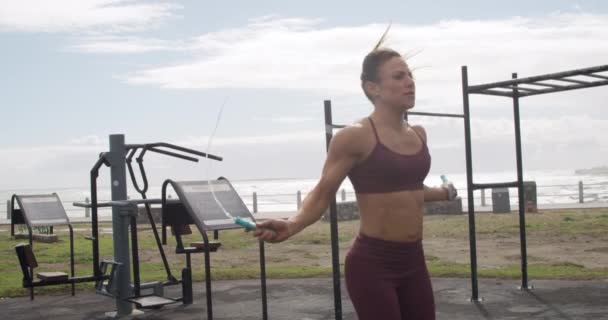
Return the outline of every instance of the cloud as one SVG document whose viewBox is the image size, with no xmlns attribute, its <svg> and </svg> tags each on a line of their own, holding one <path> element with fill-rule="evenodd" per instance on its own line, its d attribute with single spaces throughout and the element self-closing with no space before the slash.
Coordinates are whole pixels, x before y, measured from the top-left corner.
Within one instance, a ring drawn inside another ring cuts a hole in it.
<svg viewBox="0 0 608 320">
<path fill-rule="evenodd" d="M 93 53 L 103 53 L 110 54 L 123 53 L 127 54 L 144 53 L 159 51 L 181 51 L 188 50 L 188 47 L 181 41 L 176 41 L 156 39 L 144 38 L 132 36 L 109 36 L 97 36 L 84 38 L 79 40 L 78 44 L 71 46 L 72 50 L 80 52 Z"/>
<path fill-rule="evenodd" d="M 103 139 L 99 136 L 95 135 L 88 135 L 86 136 L 85 136 L 74 138 L 70 140 L 70 145 L 83 146 L 101 146 L 105 145 L 107 139 Z"/>
<path fill-rule="evenodd" d="M 18 1 L 0 1 L 0 31 L 39 32 L 74 32 L 101 29 L 105 32 L 112 31 L 139 30 L 150 27 L 164 20 L 175 16 L 175 11 L 181 7 L 167 1 L 148 2 L 139 0 L 55 0 L 51 1 L 39 0 L 22 0 Z"/>
<path fill-rule="evenodd" d="M 168 177 L 184 180 L 208 176 L 207 170 L 211 169 L 212 176 L 226 175 L 239 178 L 248 177 L 265 177 L 310 176 L 318 174 L 325 148 L 324 135 L 320 132 L 311 132 L 304 131 L 277 135 L 258 135 L 227 137 L 218 137 L 213 141 L 211 153 L 223 156 L 225 160 L 220 163 L 201 161 L 195 163 L 148 152 L 145 163 L 151 185 L 157 187 Z M 97 135 L 90 136 L 76 137 L 63 144 L 0 148 L 0 159 L 2 159 L 0 189 L 14 190 L 20 188 L 40 188 L 61 186 L 88 186 L 91 168 L 97 160 L 100 153 L 108 151 L 107 147 Z M 174 144 L 206 152 L 208 137 L 186 137 L 173 141 Z M 293 166 L 283 164 L 289 163 L 295 164 L 305 160 L 306 166 L 298 165 L 297 173 L 293 173 Z M 103 169 L 99 179 L 108 179 L 109 171 Z M 106 186 L 108 182 L 100 182 L 99 186 Z"/>
<path fill-rule="evenodd" d="M 214 149 L 219 146 L 236 146 L 259 145 L 277 145 L 295 143 L 314 143 L 324 141 L 321 133 L 317 131 L 300 131 L 298 132 L 290 132 L 278 134 L 258 135 L 239 136 L 231 137 L 215 137 L 212 142 L 212 148 Z M 201 136 L 199 137 L 187 137 L 177 142 L 178 145 L 182 145 L 190 147 L 206 148 L 209 142 L 209 136 Z"/>
<path fill-rule="evenodd" d="M 312 117 L 292 116 L 270 117 L 261 117 L 255 116 L 252 120 L 254 121 L 271 122 L 283 124 L 287 124 L 291 125 L 295 124 L 310 123 L 310 122 L 315 120 L 316 119 Z"/>
<path fill-rule="evenodd" d="M 183 48 L 192 52 L 192 58 L 180 63 L 139 70 L 126 75 L 124 79 L 127 83 L 152 85 L 173 89 L 250 88 L 273 88 L 307 90 L 336 94 L 360 94 L 358 78 L 362 58 L 384 30 L 385 24 L 371 24 L 356 26 L 321 28 L 320 21 L 297 18 L 263 17 L 241 27 L 208 33 L 187 41 Z M 442 106 L 460 103 L 460 65 L 470 64 L 470 82 L 477 83 L 509 79 L 512 71 L 520 71 L 520 77 L 604 64 L 608 51 L 608 15 L 579 14 L 558 14 L 529 18 L 518 17 L 495 20 L 448 20 L 426 25 L 410 25 L 395 23 L 389 33 L 388 45 L 403 51 L 422 51 L 409 62 L 414 67 L 420 67 L 416 72 L 419 89 L 436 97 L 428 99 L 429 104 Z"/>
</svg>

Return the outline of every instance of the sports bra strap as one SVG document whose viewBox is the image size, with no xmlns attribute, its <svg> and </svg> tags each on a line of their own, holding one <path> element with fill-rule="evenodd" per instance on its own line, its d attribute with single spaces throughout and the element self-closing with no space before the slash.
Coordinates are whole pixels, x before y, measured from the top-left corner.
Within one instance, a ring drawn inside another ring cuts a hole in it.
<svg viewBox="0 0 608 320">
<path fill-rule="evenodd" d="M 376 129 L 375 124 L 374 126 L 374 122 L 373 122 L 371 117 L 368 117 L 369 120 L 371 125 L 377 142 L 380 142 Z"/>
<path fill-rule="evenodd" d="M 421 141 L 424 146 L 426 144 L 426 140 L 419 134 L 417 130 L 412 127 L 412 129 L 419 138 Z"/>
</svg>

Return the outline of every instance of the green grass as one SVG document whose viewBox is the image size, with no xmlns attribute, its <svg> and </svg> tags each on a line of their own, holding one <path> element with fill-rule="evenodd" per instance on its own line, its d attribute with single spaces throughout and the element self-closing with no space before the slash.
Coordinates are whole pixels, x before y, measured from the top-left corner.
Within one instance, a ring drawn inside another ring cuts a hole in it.
<svg viewBox="0 0 608 320">
<path fill-rule="evenodd" d="M 561 234 L 575 235 L 584 234 L 590 235 L 605 234 L 608 230 L 608 209 L 583 209 L 561 210 L 542 213 L 529 213 L 525 215 L 526 223 L 526 230 L 529 232 L 543 232 L 556 235 Z M 476 222 L 475 226 L 477 234 L 503 234 L 508 235 L 519 233 L 519 215 L 516 211 L 509 214 L 476 214 Z M 429 216 L 425 221 L 425 233 L 430 233 L 443 236 L 459 236 L 468 233 L 469 228 L 467 215 L 463 215 L 458 218 L 447 216 Z"/>
<path fill-rule="evenodd" d="M 332 273 L 329 224 L 321 222 L 311 226 L 285 244 L 266 244 L 266 269 L 268 278 L 330 277 Z M 528 234 L 546 235 L 553 239 L 562 237 L 567 240 L 574 236 L 592 236 L 592 238 L 605 239 L 608 232 L 608 209 L 562 210 L 525 215 Z M 241 230 L 229 230 L 220 232 L 221 249 L 212 255 L 212 279 L 252 279 L 259 278 L 258 242 Z M 14 248 L 15 244 L 28 241 L 11 239 L 7 226 L 1 226 L 0 231 L 0 297 L 26 296 L 29 292 L 21 287 L 22 276 Z M 608 268 L 586 268 L 573 262 L 554 263 L 529 256 L 528 275 L 533 279 L 608 279 Z M 59 232 L 59 242 L 54 244 L 34 243 L 34 250 L 40 267 L 36 271 L 69 271 L 69 239 L 66 232 Z M 143 282 L 161 281 L 167 278 L 152 232 L 143 228 L 139 233 L 140 267 Z M 467 215 L 425 217 L 424 236 L 445 238 L 448 246 L 450 238 L 467 239 L 469 230 Z M 519 233 L 519 218 L 517 213 L 499 215 L 479 213 L 476 217 L 476 232 L 486 238 L 499 237 L 516 237 Z M 428 255 L 427 260 L 429 271 L 433 277 L 470 277 L 470 264 L 445 260 L 441 257 Z M 92 274 L 91 242 L 83 238 L 89 234 L 77 232 L 75 236 L 75 246 L 76 276 L 83 276 Z M 482 277 L 517 279 L 521 277 L 520 262 L 516 259 L 511 264 L 494 268 L 480 268 L 477 273 Z M 339 222 L 339 235 L 341 255 L 345 254 L 358 231 L 358 221 Z M 182 269 L 185 265 L 185 256 L 174 254 L 175 242 L 169 233 L 169 243 L 164 247 L 174 276 L 179 277 Z M 100 258 L 111 258 L 113 254 L 111 235 L 100 234 Z M 203 260 L 201 254 L 193 255 L 194 281 L 203 281 Z M 70 286 L 36 288 L 37 293 L 61 292 L 68 295 Z M 202 240 L 200 234 L 194 229 L 194 234 L 184 238 L 185 243 Z M 77 284 L 78 290 L 92 290 L 93 284 Z"/>
</svg>

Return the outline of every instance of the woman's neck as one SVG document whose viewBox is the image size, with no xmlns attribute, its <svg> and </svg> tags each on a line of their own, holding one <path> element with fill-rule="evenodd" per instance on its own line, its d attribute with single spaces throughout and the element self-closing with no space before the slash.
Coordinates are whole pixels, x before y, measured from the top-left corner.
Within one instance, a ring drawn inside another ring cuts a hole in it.
<svg viewBox="0 0 608 320">
<path fill-rule="evenodd" d="M 376 106 L 375 109 L 370 116 L 372 117 L 374 121 L 380 125 L 386 126 L 392 128 L 396 130 L 400 130 L 404 127 L 405 110 L 399 110 L 391 108 L 382 108 Z"/>
</svg>

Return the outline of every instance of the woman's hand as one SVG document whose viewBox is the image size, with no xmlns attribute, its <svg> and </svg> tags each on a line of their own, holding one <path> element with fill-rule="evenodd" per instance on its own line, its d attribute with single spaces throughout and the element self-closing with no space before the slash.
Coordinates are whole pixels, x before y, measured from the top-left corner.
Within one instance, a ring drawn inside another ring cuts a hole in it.
<svg viewBox="0 0 608 320">
<path fill-rule="evenodd" d="M 289 238 L 291 235 L 289 228 L 290 222 L 286 220 L 267 220 L 256 224 L 257 228 L 254 232 L 254 236 L 261 240 L 273 243 L 281 242 Z"/>
<path fill-rule="evenodd" d="M 442 186 L 446 191 L 447 195 L 447 200 L 452 200 L 456 198 L 458 194 L 457 190 L 451 182 L 446 185 Z"/>
</svg>

